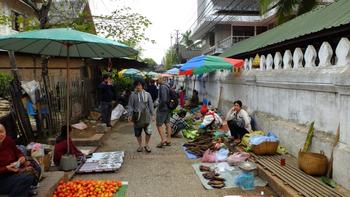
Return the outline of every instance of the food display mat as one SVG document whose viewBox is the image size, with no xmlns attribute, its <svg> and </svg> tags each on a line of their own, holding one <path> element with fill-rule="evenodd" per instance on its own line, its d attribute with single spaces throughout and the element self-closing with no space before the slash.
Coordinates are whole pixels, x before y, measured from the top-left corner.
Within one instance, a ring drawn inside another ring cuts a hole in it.
<svg viewBox="0 0 350 197">
<path fill-rule="evenodd" d="M 209 180 L 205 179 L 202 175 L 206 172 L 201 172 L 199 168 L 200 166 L 201 165 L 210 167 L 212 169 L 218 169 L 218 167 L 221 171 L 219 172 L 220 176 L 226 180 L 225 183 L 226 186 L 221 189 L 234 188 L 240 187 L 235 183 L 234 179 L 237 176 L 242 172 L 239 168 L 235 166 L 231 166 L 226 162 L 221 162 L 219 163 L 195 163 L 191 165 L 194 169 L 196 174 L 199 178 L 204 188 L 208 190 L 215 189 L 209 185 L 208 184 Z M 267 185 L 267 182 L 258 177 L 255 177 L 254 186 L 259 186 L 263 187 Z"/>
<path fill-rule="evenodd" d="M 91 173 L 106 172 L 110 172 L 117 171 L 121 167 L 123 163 L 124 151 L 117 151 L 113 152 L 101 152 L 93 153 L 91 158 L 87 159 L 84 164 L 81 165 L 76 172 L 79 173 Z"/>
</svg>

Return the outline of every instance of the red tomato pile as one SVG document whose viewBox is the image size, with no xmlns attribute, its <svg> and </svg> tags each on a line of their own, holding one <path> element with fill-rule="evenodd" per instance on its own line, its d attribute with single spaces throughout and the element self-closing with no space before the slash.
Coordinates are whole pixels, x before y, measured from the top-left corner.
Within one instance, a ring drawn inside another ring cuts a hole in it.
<svg viewBox="0 0 350 197">
<path fill-rule="evenodd" d="M 122 182 L 120 181 L 110 181 L 90 180 L 76 180 L 72 181 L 66 182 L 61 181 L 57 187 L 53 195 L 53 197 L 86 197 L 90 196 L 103 197 L 112 197 L 114 193 L 116 193 L 121 186 L 122 186 Z"/>
</svg>

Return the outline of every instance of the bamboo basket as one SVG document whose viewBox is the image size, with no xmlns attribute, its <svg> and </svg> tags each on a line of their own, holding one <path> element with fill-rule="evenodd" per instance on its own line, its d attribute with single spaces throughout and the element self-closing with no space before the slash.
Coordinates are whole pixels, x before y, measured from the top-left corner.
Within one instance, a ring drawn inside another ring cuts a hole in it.
<svg viewBox="0 0 350 197">
<path fill-rule="evenodd" d="M 299 169 L 310 175 L 316 176 L 320 176 L 325 175 L 325 174 L 327 170 L 328 161 L 326 156 L 325 156 L 323 151 L 320 153 L 304 152 L 300 150 L 298 156 L 298 161 Z"/>
<path fill-rule="evenodd" d="M 278 140 L 277 142 L 264 142 L 258 145 L 253 145 L 252 148 L 253 153 L 257 155 L 272 155 L 276 153 L 279 144 Z"/>
</svg>

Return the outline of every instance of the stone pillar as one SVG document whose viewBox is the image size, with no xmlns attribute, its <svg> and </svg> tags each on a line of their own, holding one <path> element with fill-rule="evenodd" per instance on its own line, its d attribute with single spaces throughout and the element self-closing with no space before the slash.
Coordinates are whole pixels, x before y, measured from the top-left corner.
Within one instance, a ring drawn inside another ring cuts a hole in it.
<svg viewBox="0 0 350 197">
<path fill-rule="evenodd" d="M 281 69 L 282 67 L 282 57 L 280 52 L 276 52 L 275 54 L 274 61 L 274 65 L 275 65 L 274 69 Z"/>
<path fill-rule="evenodd" d="M 308 45 L 307 49 L 306 49 L 304 57 L 305 59 L 305 68 L 309 68 L 316 67 L 315 61 L 317 56 L 317 53 L 314 47 L 315 46 L 309 45 Z"/>
<path fill-rule="evenodd" d="M 292 61 L 292 55 L 290 50 L 286 50 L 283 56 L 283 69 L 289 69 L 293 67 L 291 65 Z"/>
<path fill-rule="evenodd" d="M 319 67 L 322 67 L 331 66 L 331 62 L 330 61 L 332 57 L 333 53 L 333 52 L 332 48 L 328 42 L 323 42 L 318 53 L 319 58 L 320 62 L 319 63 Z"/>
<path fill-rule="evenodd" d="M 268 54 L 266 60 L 266 70 L 272 70 L 273 60 L 273 58 L 271 54 Z"/>
<path fill-rule="evenodd" d="M 336 50 L 336 55 L 338 60 L 336 65 L 339 66 L 349 66 L 350 64 L 350 42 L 348 38 L 343 37 L 338 44 Z"/>
<path fill-rule="evenodd" d="M 260 57 L 260 70 L 265 70 L 266 68 L 265 69 L 266 63 L 265 57 L 266 56 L 262 55 Z"/>
<path fill-rule="evenodd" d="M 296 48 L 294 51 L 293 56 L 293 65 L 294 63 L 293 69 L 301 68 L 303 67 L 302 63 L 303 59 L 303 54 L 300 48 Z"/>
</svg>

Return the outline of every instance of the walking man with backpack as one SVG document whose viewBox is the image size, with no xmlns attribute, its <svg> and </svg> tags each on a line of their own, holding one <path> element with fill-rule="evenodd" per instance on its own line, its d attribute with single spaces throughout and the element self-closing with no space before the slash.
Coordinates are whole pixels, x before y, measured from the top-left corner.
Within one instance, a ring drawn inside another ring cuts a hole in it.
<svg viewBox="0 0 350 197">
<path fill-rule="evenodd" d="M 178 101 L 176 95 L 171 89 L 169 85 L 165 83 L 163 78 L 159 78 L 158 83 L 160 84 L 159 91 L 159 105 L 156 114 L 156 124 L 161 140 L 161 141 L 157 146 L 157 148 L 163 148 L 163 146 L 170 146 L 171 144 L 171 138 L 172 132 L 171 128 L 170 123 L 171 110 L 175 109 L 177 107 Z M 164 136 L 163 127 L 161 127 L 165 124 L 166 125 L 166 129 L 167 133 L 166 137 Z"/>
</svg>

